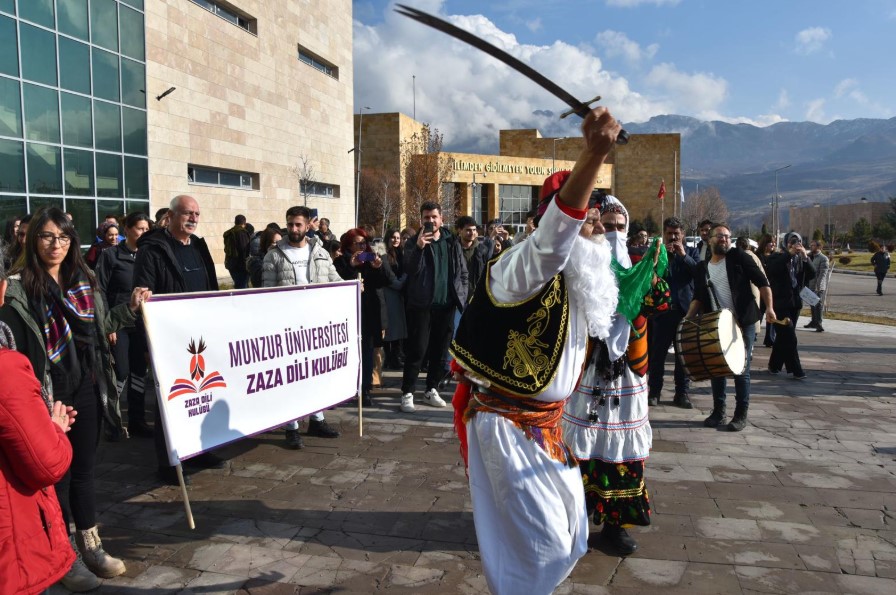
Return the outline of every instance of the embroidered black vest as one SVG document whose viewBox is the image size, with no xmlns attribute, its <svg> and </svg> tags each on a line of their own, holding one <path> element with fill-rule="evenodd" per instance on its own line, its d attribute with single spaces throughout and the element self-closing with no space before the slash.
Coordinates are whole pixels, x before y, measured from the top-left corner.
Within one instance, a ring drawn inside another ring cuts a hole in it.
<svg viewBox="0 0 896 595">
<path fill-rule="evenodd" d="M 539 293 L 519 303 L 497 303 L 490 291 L 490 278 L 493 261 L 487 266 L 484 282 L 478 283 L 473 298 L 466 306 L 450 349 L 452 354 L 465 369 L 490 381 L 493 389 L 506 394 L 527 398 L 535 397 L 547 388 L 555 376 L 567 337 L 569 321 L 569 305 L 566 284 L 561 272 L 548 281 Z"/>
</svg>

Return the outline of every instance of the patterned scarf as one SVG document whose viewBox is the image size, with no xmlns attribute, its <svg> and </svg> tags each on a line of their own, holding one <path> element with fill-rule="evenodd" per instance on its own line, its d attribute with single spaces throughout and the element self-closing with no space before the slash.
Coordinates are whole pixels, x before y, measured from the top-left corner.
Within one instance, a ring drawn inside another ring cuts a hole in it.
<svg viewBox="0 0 896 595">
<path fill-rule="evenodd" d="M 43 329 L 47 354 L 51 362 L 58 365 L 68 358 L 73 349 L 73 335 L 90 334 L 95 318 L 95 305 L 93 291 L 87 279 L 79 279 L 73 287 L 63 293 L 56 283 L 51 280 L 48 298 L 42 301 Z"/>
</svg>

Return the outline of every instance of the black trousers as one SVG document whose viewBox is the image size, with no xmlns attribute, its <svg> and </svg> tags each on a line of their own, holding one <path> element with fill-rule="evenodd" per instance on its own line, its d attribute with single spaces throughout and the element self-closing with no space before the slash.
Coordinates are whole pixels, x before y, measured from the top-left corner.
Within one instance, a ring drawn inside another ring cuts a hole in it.
<svg viewBox="0 0 896 595">
<path fill-rule="evenodd" d="M 649 394 L 659 396 L 663 386 L 665 365 L 668 349 L 673 343 L 678 326 L 684 316 L 685 312 L 676 308 L 649 320 L 648 341 L 648 380 Z M 673 356 L 674 362 L 675 395 L 688 395 L 690 383 L 684 368 L 676 354 Z"/>
<path fill-rule="evenodd" d="M 408 336 L 405 342 L 405 362 L 401 389 L 403 394 L 413 393 L 425 355 L 428 359 L 427 368 L 426 389 L 436 388 L 444 375 L 447 363 L 445 355 L 454 330 L 454 306 L 425 308 L 407 307 L 406 314 Z"/>
<path fill-rule="evenodd" d="M 800 309 L 792 308 L 775 308 L 775 313 L 780 317 L 784 314 L 792 323 L 788 326 L 776 326 L 776 335 L 769 360 L 768 366 L 770 370 L 778 371 L 784 368 L 790 373 L 799 376 L 804 373 L 799 357 L 796 333 L 796 327 Z"/>
<path fill-rule="evenodd" d="M 66 528 L 73 519 L 77 530 L 88 530 L 96 525 L 95 469 L 96 463 L 96 451 L 99 437 L 100 411 L 101 404 L 91 375 L 87 373 L 80 384 L 68 395 L 54 394 L 55 398 L 75 408 L 77 415 L 71 429 L 66 435 L 70 442 L 73 454 L 71 466 L 66 474 L 55 486 Z"/>
<path fill-rule="evenodd" d="M 127 333 L 128 339 L 128 380 L 127 384 L 128 424 L 145 423 L 145 380 L 147 368 L 146 354 L 148 350 L 145 335 L 142 331 L 134 330 Z"/>
</svg>

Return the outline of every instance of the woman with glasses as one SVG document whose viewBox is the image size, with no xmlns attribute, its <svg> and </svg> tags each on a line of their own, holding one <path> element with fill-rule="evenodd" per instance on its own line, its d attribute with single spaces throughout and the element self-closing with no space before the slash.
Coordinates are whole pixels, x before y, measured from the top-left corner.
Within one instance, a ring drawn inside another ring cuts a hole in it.
<svg viewBox="0 0 896 595">
<path fill-rule="evenodd" d="M 67 528 L 72 520 L 77 530 L 70 539 L 79 557 L 62 580 L 68 590 L 81 591 L 95 588 L 101 583 L 97 577 L 110 578 L 126 572 L 125 563 L 105 553 L 96 528 L 96 502 L 94 482 L 96 450 L 103 418 L 120 428 L 108 335 L 134 323 L 136 309 L 151 294 L 143 288 L 134 289 L 128 302 L 109 310 L 92 273 L 81 258 L 78 235 L 71 222 L 59 208 L 51 207 L 39 210 L 30 221 L 22 255 L 11 272 L 5 305 L 0 310 L 0 319 L 11 328 L 18 350 L 28 357 L 48 406 L 58 400 L 78 411 L 77 420 L 67 435 L 74 453 L 69 473 L 55 486 Z"/>
<path fill-rule="evenodd" d="M 396 229 L 390 229 L 386 235 L 386 256 L 385 263 L 395 278 L 395 282 L 384 289 L 387 322 L 384 340 L 384 347 L 386 354 L 385 365 L 386 369 L 402 370 L 404 365 L 403 341 L 407 336 L 407 328 L 405 316 L 405 306 L 403 292 L 407 277 L 403 270 L 403 244 L 400 232 Z"/>
<path fill-rule="evenodd" d="M 122 393 L 127 379 L 128 423 L 128 434 L 143 437 L 153 437 L 153 429 L 146 423 L 144 382 L 146 370 L 145 353 L 147 349 L 144 334 L 131 328 L 108 335 L 114 357 L 114 366 L 116 374 L 118 392 Z M 95 269 L 99 288 L 109 305 L 114 307 L 129 301 L 132 292 L 138 239 L 151 228 L 152 220 L 145 213 L 131 213 L 124 220 L 125 240 L 114 247 L 101 253 Z"/>
<path fill-rule="evenodd" d="M 372 404 L 370 393 L 372 387 L 373 365 L 373 352 L 376 347 L 382 346 L 384 325 L 385 320 L 381 311 L 382 304 L 379 290 L 390 284 L 391 271 L 387 272 L 382 260 L 369 246 L 369 236 L 362 228 L 354 228 L 341 235 L 340 241 L 342 255 L 334 261 L 335 269 L 344 280 L 362 279 L 363 287 L 361 298 L 361 316 L 362 402 L 368 406 Z"/>
</svg>

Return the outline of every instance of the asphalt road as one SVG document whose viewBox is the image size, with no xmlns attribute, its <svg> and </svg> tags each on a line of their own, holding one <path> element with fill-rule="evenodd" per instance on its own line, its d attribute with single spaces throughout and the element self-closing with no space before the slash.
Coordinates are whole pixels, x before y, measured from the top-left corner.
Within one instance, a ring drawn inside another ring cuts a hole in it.
<svg viewBox="0 0 896 595">
<path fill-rule="evenodd" d="M 884 280 L 883 289 L 884 296 L 876 296 L 876 277 L 870 276 L 839 273 L 835 271 L 830 278 L 828 286 L 827 307 L 829 311 L 878 316 L 896 319 L 896 278 L 891 274 Z"/>
</svg>

